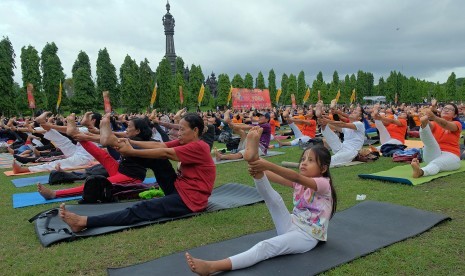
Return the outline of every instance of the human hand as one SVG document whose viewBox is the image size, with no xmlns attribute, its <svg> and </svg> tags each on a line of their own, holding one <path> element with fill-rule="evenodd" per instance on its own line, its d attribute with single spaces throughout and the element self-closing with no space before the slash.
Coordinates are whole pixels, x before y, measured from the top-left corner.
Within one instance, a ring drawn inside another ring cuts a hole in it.
<svg viewBox="0 0 465 276">
<path fill-rule="evenodd" d="M 129 156 L 134 149 L 130 143 L 130 140 L 128 139 L 118 139 L 118 146 L 114 148 L 122 155 L 125 156 Z"/>
</svg>

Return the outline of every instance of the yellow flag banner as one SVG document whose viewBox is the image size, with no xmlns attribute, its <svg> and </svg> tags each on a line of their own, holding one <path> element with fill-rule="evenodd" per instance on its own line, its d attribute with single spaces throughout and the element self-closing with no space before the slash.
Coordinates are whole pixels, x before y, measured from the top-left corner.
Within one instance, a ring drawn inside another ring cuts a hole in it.
<svg viewBox="0 0 465 276">
<path fill-rule="evenodd" d="M 233 86 L 231 85 L 227 100 L 227 105 L 229 106 L 230 101 L 232 97 L 232 94 Z"/>
<path fill-rule="evenodd" d="M 336 95 L 336 99 L 335 97 L 336 103 L 337 103 L 340 97 L 340 93 L 341 95 L 340 90 L 341 89 L 339 89 Z"/>
<path fill-rule="evenodd" d="M 304 96 L 303 100 L 303 104 L 305 104 L 309 98 L 310 96 L 310 88 L 308 87 Z"/>
<path fill-rule="evenodd" d="M 355 89 L 353 89 L 352 94 L 350 98 L 350 103 L 351 103 L 355 102 L 356 98 L 356 94 Z"/>
<path fill-rule="evenodd" d="M 199 92 L 198 99 L 198 105 L 200 106 L 202 100 L 204 95 L 204 90 L 205 88 L 203 84 L 202 84 Z"/>
<path fill-rule="evenodd" d="M 152 95 L 150 103 L 150 108 L 153 109 L 153 106 L 155 102 L 157 94 L 157 86 L 158 88 L 157 84 L 155 84 Z"/>
<path fill-rule="evenodd" d="M 281 96 L 282 90 L 280 89 L 278 89 L 276 96 L 276 106 L 278 104 L 280 96 Z"/>
<path fill-rule="evenodd" d="M 62 86 L 61 81 L 60 79 L 59 86 L 58 97 L 56 107 L 57 113 L 60 106 L 62 98 Z"/>
<path fill-rule="evenodd" d="M 179 86 L 179 92 L 180 104 L 182 105 L 184 101 L 183 92 L 182 86 Z"/>
</svg>

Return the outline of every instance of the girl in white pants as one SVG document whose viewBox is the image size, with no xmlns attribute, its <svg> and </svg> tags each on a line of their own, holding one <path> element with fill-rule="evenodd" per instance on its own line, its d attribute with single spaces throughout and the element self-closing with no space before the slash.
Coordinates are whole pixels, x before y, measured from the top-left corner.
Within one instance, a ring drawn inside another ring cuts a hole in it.
<svg viewBox="0 0 465 276">
<path fill-rule="evenodd" d="M 221 271 L 241 269 L 251 266 L 259 262 L 279 255 L 303 253 L 309 251 L 315 247 L 320 239 L 326 241 L 328 224 L 336 208 L 336 196 L 329 173 L 330 157 L 329 151 L 323 147 L 316 147 L 305 150 L 302 155 L 298 173 L 293 170 L 281 167 L 275 164 L 262 159 L 258 159 L 258 146 L 261 129 L 254 127 L 247 135 L 248 141 L 244 159 L 249 162 L 249 171 L 253 178 L 258 191 L 264 199 L 276 228 L 277 236 L 260 242 L 245 252 L 221 260 L 209 261 L 193 258 L 190 254 L 186 253 L 187 262 L 191 270 L 200 275 L 209 275 Z M 281 196 L 272 188 L 268 179 L 279 184 L 294 188 L 294 209 L 290 215 Z"/>
<path fill-rule="evenodd" d="M 421 118 L 420 137 L 424 144 L 423 153 L 423 158 L 427 165 L 421 169 L 417 159 L 412 160 L 413 177 L 416 178 L 423 176 L 427 176 L 434 175 L 442 171 L 449 171 L 459 169 L 461 165 L 460 160 L 460 148 L 459 143 L 462 127 L 459 121 L 454 120 L 458 114 L 458 107 L 454 104 L 448 104 L 442 108 L 440 117 L 436 116 L 431 110 L 426 111 L 426 115 Z"/>
</svg>

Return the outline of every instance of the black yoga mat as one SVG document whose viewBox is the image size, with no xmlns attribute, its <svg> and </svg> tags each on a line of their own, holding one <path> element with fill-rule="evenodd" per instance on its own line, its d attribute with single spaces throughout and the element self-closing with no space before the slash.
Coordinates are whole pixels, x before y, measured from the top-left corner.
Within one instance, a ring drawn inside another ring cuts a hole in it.
<svg viewBox="0 0 465 276">
<path fill-rule="evenodd" d="M 54 208 L 43 212 L 37 215 L 38 218 L 34 221 L 36 233 L 42 245 L 46 247 L 58 242 L 65 241 L 71 241 L 77 238 L 99 235 L 112 232 L 120 231 L 125 229 L 159 223 L 192 216 L 200 214 L 196 213 L 174 218 L 164 218 L 154 221 L 148 221 L 139 223 L 134 225 L 101 227 L 89 229 L 76 233 L 72 233 L 66 223 L 64 223 L 58 215 L 58 208 Z M 256 203 L 263 200 L 255 188 L 237 183 L 228 183 L 214 189 L 212 194 L 209 199 L 207 210 L 204 212 L 212 212 Z M 105 204 L 66 205 L 67 209 L 80 215 L 97 215 L 120 210 L 131 206 L 137 202 L 132 202 Z"/>
<path fill-rule="evenodd" d="M 431 228 L 437 224 L 449 218 L 441 214 L 416 209 L 382 202 L 366 201 L 340 212 L 336 213 L 330 223 L 327 242 L 319 243 L 316 248 L 307 253 L 281 256 L 264 261 L 245 269 L 217 274 L 220 275 L 312 275 L 320 273 L 342 264 L 371 253 L 381 248 L 417 235 Z M 108 272 L 110 276 L 127 275 L 192 275 L 185 261 L 184 251 L 171 255 L 140 264 L 121 268 L 109 268 Z M 212 260 L 228 257 L 246 250 L 258 242 L 276 235 L 275 230 L 253 234 L 188 250 L 195 257 Z"/>
</svg>

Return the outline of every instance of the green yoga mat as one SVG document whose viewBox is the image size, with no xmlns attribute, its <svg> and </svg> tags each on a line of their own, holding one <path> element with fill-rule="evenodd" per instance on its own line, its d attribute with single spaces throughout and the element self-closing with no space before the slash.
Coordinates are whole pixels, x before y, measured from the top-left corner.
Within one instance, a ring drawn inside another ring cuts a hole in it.
<svg viewBox="0 0 465 276">
<path fill-rule="evenodd" d="M 388 170 L 370 174 L 359 174 L 359 177 L 365 179 L 372 179 L 390 182 L 401 183 L 414 186 L 429 182 L 434 179 L 465 171 L 465 159 L 461 163 L 461 169 L 453 171 L 441 172 L 433 176 L 428 176 L 417 178 L 412 178 L 412 168 L 410 164 L 399 166 L 393 168 Z M 426 165 L 423 163 L 422 167 Z"/>
</svg>

